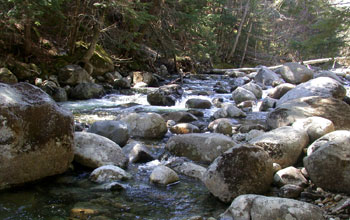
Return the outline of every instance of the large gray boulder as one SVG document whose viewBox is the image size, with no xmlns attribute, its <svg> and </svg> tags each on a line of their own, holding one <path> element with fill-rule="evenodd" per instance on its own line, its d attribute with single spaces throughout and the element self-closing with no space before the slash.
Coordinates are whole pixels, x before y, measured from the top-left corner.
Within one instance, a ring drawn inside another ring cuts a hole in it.
<svg viewBox="0 0 350 220">
<path fill-rule="evenodd" d="M 261 99 L 262 97 L 262 88 L 258 85 L 252 82 L 250 82 L 242 86 L 241 87 L 246 89 L 250 91 L 254 94 L 257 99 Z"/>
<path fill-rule="evenodd" d="M 258 84 L 263 87 L 266 86 L 275 86 L 280 84 L 283 83 L 283 80 L 274 72 L 266 67 L 264 67 L 264 66 L 260 68 L 257 74 L 254 78 L 254 81 Z"/>
<path fill-rule="evenodd" d="M 306 66 L 296 63 L 286 63 L 281 67 L 276 71 L 276 72 L 280 74 L 284 80 L 288 83 L 295 84 L 299 84 L 307 81 L 313 78 L 313 76 L 314 72 L 306 67 Z"/>
<path fill-rule="evenodd" d="M 301 129 L 306 131 L 309 137 L 310 141 L 311 142 L 312 142 L 328 133 L 332 132 L 335 130 L 333 122 L 327 119 L 320 117 L 315 116 L 313 117 L 306 118 L 304 119 L 300 119 L 293 123 L 292 127 L 296 129 Z"/>
<path fill-rule="evenodd" d="M 293 165 L 297 160 L 302 152 L 303 148 L 307 147 L 309 140 L 307 133 L 303 130 L 297 130 L 290 126 L 284 126 L 286 127 L 281 127 L 261 135 L 249 141 L 250 144 L 255 145 L 261 147 L 266 151 L 267 151 L 273 162 L 280 164 L 282 168 Z"/>
<path fill-rule="evenodd" d="M 232 97 L 236 104 L 238 104 L 245 101 L 256 101 L 257 99 L 253 92 L 250 91 L 244 88 L 240 87 L 239 87 L 235 89 L 232 94 Z"/>
<path fill-rule="evenodd" d="M 235 199 L 227 210 L 220 216 L 219 220 L 325 220 L 322 210 L 317 206 L 308 203 L 290 199 L 274 197 L 269 197 L 258 195 L 254 195 L 250 194 L 240 196 Z"/>
<path fill-rule="evenodd" d="M 292 100 L 284 103 L 279 106 L 269 113 L 267 117 L 267 123 L 270 128 L 275 128 L 283 126 L 290 125 L 299 119 L 307 118 L 313 116 L 317 116 L 322 117 L 328 119 L 334 123 L 335 130 L 343 129 L 347 130 L 350 129 L 350 106 L 344 102 L 338 99 L 330 98 L 324 98 L 316 96 L 308 97 L 297 99 Z"/>
<path fill-rule="evenodd" d="M 342 79 L 333 72 L 331 71 L 321 70 L 323 71 L 320 71 L 314 74 L 314 78 L 323 77 L 328 77 L 333 79 L 337 81 L 342 84 L 344 83 Z"/>
<path fill-rule="evenodd" d="M 105 93 L 104 90 L 103 86 L 99 85 L 95 83 L 81 83 L 77 85 L 70 91 L 69 97 L 73 99 L 82 100 L 96 98 L 100 98 Z"/>
<path fill-rule="evenodd" d="M 343 86 L 342 84 L 335 80 L 327 77 L 321 77 L 314 79 L 310 80 L 307 82 L 300 84 L 293 89 L 289 91 L 284 95 L 277 101 L 277 106 L 278 106 L 288 101 L 304 97 L 313 96 L 328 97 L 332 97 L 338 99 L 342 99 L 344 98 L 346 94 L 346 90 Z"/>
<path fill-rule="evenodd" d="M 350 193 L 350 146 L 350 131 L 338 130 L 325 135 L 314 142 L 308 149 L 308 156 L 304 158 L 304 165 L 313 183 L 322 188 L 328 190 L 337 192 Z"/>
<path fill-rule="evenodd" d="M 52 99 L 44 92 L 40 89 L 28 83 L 21 83 L 10 85 L 0 83 L 0 165 L 0 189 L 11 187 L 13 185 L 20 184 L 65 172 L 73 159 L 73 117 L 71 113 L 58 107 Z"/>
<path fill-rule="evenodd" d="M 268 155 L 262 148 L 249 145 L 238 145 L 240 146 L 233 147 L 225 152 L 212 163 L 202 177 L 203 182 L 211 193 L 222 201 L 225 202 L 230 202 L 237 196 L 250 193 L 264 193 L 269 189 L 273 179 L 273 170 L 272 163 Z"/>
<path fill-rule="evenodd" d="M 183 156 L 195 161 L 200 161 L 206 163 L 210 163 L 222 153 L 235 145 L 231 138 L 221 134 L 217 134 L 203 133 L 198 134 L 192 133 L 194 134 L 188 134 L 178 135 L 171 137 L 168 141 L 166 145 L 166 149 L 177 156 Z"/>
<path fill-rule="evenodd" d="M 94 122 L 88 130 L 88 132 L 94 133 L 105 137 L 113 141 L 122 147 L 126 144 L 129 139 L 129 132 L 126 123 L 119 121 L 107 120 L 103 120 L 105 121 L 98 121 Z"/>
<path fill-rule="evenodd" d="M 167 128 L 165 120 L 159 114 L 155 113 L 130 113 L 132 114 L 123 115 L 121 116 L 120 121 L 126 123 L 129 130 L 129 133 L 131 137 L 135 137 L 149 139 L 161 139 L 166 134 L 167 130 Z"/>
<path fill-rule="evenodd" d="M 108 165 L 115 165 L 121 167 L 125 167 L 128 161 L 126 157 L 122 151 L 121 147 L 114 142 L 105 137 L 95 134 L 87 132 L 75 132 L 74 137 L 75 144 L 74 147 L 74 154 L 75 152 L 74 160 L 78 163 L 84 166 L 93 168 L 97 168 L 101 166 Z"/>
<path fill-rule="evenodd" d="M 269 93 L 268 96 L 275 99 L 279 99 L 285 94 L 289 91 L 295 88 L 296 86 L 292 84 L 288 83 L 284 83 L 282 84 L 281 84 L 272 89 Z"/>
<path fill-rule="evenodd" d="M 86 70 L 81 67 L 82 66 L 76 65 L 68 65 L 66 66 L 61 68 L 58 73 L 58 77 L 59 83 L 64 85 L 75 86 L 81 83 L 91 83 L 94 81 L 93 80 Z"/>
</svg>

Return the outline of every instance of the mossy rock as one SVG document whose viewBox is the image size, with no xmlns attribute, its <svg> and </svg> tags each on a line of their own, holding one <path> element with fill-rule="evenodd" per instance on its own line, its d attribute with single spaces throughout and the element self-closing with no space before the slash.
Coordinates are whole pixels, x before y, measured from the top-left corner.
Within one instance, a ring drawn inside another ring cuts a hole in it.
<svg viewBox="0 0 350 220">
<path fill-rule="evenodd" d="M 110 56 L 100 45 L 96 45 L 96 48 L 94 54 L 91 59 L 90 62 L 93 66 L 94 67 L 92 75 L 95 76 L 99 76 L 105 74 L 106 72 L 110 72 L 114 70 L 114 65 L 112 60 Z M 80 41 L 76 43 L 77 50 L 76 51 L 76 55 L 78 55 L 78 57 L 77 61 L 81 59 L 85 53 L 89 46 L 87 43 Z"/>
</svg>

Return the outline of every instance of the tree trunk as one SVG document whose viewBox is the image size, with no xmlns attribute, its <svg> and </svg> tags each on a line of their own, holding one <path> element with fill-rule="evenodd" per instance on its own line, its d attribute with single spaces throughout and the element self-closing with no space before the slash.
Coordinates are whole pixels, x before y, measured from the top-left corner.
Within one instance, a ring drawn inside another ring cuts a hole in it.
<svg viewBox="0 0 350 220">
<path fill-rule="evenodd" d="M 250 0 L 248 0 L 245 6 L 244 14 L 243 15 L 236 37 L 233 47 L 226 59 L 226 61 L 230 60 L 233 56 L 237 47 L 238 43 L 241 33 L 243 26 L 243 25 L 245 22 L 246 17 L 249 10 L 249 8 Z"/>
<path fill-rule="evenodd" d="M 98 22 L 94 25 L 93 32 L 93 36 L 88 49 L 86 53 L 84 55 L 82 59 L 82 62 L 86 63 L 90 63 L 89 62 L 95 51 L 97 43 L 98 43 L 100 35 L 101 28 L 104 20 L 104 11 L 99 18 Z"/>
<path fill-rule="evenodd" d="M 69 54 L 71 55 L 74 54 L 75 50 L 75 44 L 77 40 L 78 35 L 78 31 L 80 23 L 79 21 L 78 23 L 78 17 L 79 11 L 78 11 L 80 7 L 80 0 L 76 0 L 76 6 L 73 18 L 73 24 L 71 30 L 70 37 L 68 43 Z"/>
<path fill-rule="evenodd" d="M 31 54 L 32 46 L 31 29 L 32 28 L 31 19 L 27 17 L 25 20 L 24 29 L 24 51 L 25 59 L 29 59 L 28 58 Z M 27 60 L 26 61 L 27 63 Z"/>
<path fill-rule="evenodd" d="M 239 66 L 240 68 L 244 65 L 243 64 L 247 50 L 248 45 L 250 36 L 252 30 L 253 24 L 253 22 L 251 22 L 249 28 L 248 35 L 247 33 L 247 38 L 245 44 L 244 50 L 241 61 Z M 249 24 L 249 21 L 248 22 Z"/>
</svg>

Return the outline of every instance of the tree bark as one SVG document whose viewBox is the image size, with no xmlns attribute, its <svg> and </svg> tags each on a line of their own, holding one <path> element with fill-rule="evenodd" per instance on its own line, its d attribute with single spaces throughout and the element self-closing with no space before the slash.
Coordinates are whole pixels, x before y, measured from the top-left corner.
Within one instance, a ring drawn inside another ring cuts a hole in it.
<svg viewBox="0 0 350 220">
<path fill-rule="evenodd" d="M 241 33 L 243 26 L 243 25 L 245 22 L 246 17 L 249 10 L 249 8 L 250 0 L 248 0 L 245 6 L 244 13 L 241 21 L 240 24 L 236 37 L 233 47 L 226 59 L 227 61 L 231 59 L 234 54 L 237 47 L 238 43 Z"/>
<path fill-rule="evenodd" d="M 244 65 L 243 64 L 247 50 L 248 45 L 250 36 L 252 30 L 253 24 L 253 22 L 250 22 L 249 29 L 246 40 L 244 50 L 241 61 L 239 66 L 240 68 Z M 248 22 L 249 24 L 249 21 Z"/>
</svg>

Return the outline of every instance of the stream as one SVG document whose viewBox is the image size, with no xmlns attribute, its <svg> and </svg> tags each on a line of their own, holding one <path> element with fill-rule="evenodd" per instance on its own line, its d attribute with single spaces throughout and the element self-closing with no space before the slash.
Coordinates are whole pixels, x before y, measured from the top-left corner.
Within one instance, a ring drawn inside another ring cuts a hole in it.
<svg viewBox="0 0 350 220">
<path fill-rule="evenodd" d="M 130 180 L 120 183 L 125 190 L 106 190 L 104 185 L 93 183 L 88 178 L 91 170 L 73 164 L 72 169 L 61 175 L 47 178 L 38 182 L 21 187 L 1 192 L 0 197 L 0 220 L 49 220 L 82 219 L 107 220 L 116 219 L 170 219 L 174 220 L 187 219 L 193 216 L 213 217 L 217 218 L 219 214 L 223 213 L 228 206 L 211 196 L 209 192 L 201 181 L 179 174 L 181 180 L 174 184 L 166 186 L 158 186 L 149 182 L 149 177 L 154 167 L 160 163 L 165 163 L 161 159 L 167 139 L 172 135 L 169 131 L 163 140 L 149 141 L 138 140 L 145 144 L 159 160 L 141 164 L 130 164 L 126 170 L 134 177 Z M 82 101 L 71 101 L 58 104 L 72 111 L 77 122 L 89 124 L 97 120 L 112 120 L 119 114 L 127 112 L 150 112 L 163 113 L 173 111 L 186 111 L 185 102 L 190 98 L 198 98 L 211 100 L 215 98 L 221 98 L 230 103 L 231 93 L 218 94 L 214 92 L 213 88 L 219 82 L 224 86 L 229 86 L 230 77 L 219 75 L 198 75 L 185 79 L 183 87 L 184 93 L 182 99 L 177 101 L 176 105 L 171 107 L 150 106 L 147 101 L 146 92 L 156 88 L 147 88 L 137 89 L 134 95 L 110 94 L 102 98 Z M 247 118 L 238 120 L 237 123 L 256 123 L 260 120 L 263 124 L 267 113 L 257 112 L 253 106 L 253 112 L 247 113 Z M 208 123 L 211 115 L 218 109 L 214 105 L 211 109 L 203 110 L 204 116 L 199 119 Z M 90 209 L 93 217 L 87 218 L 71 210 Z"/>
</svg>

